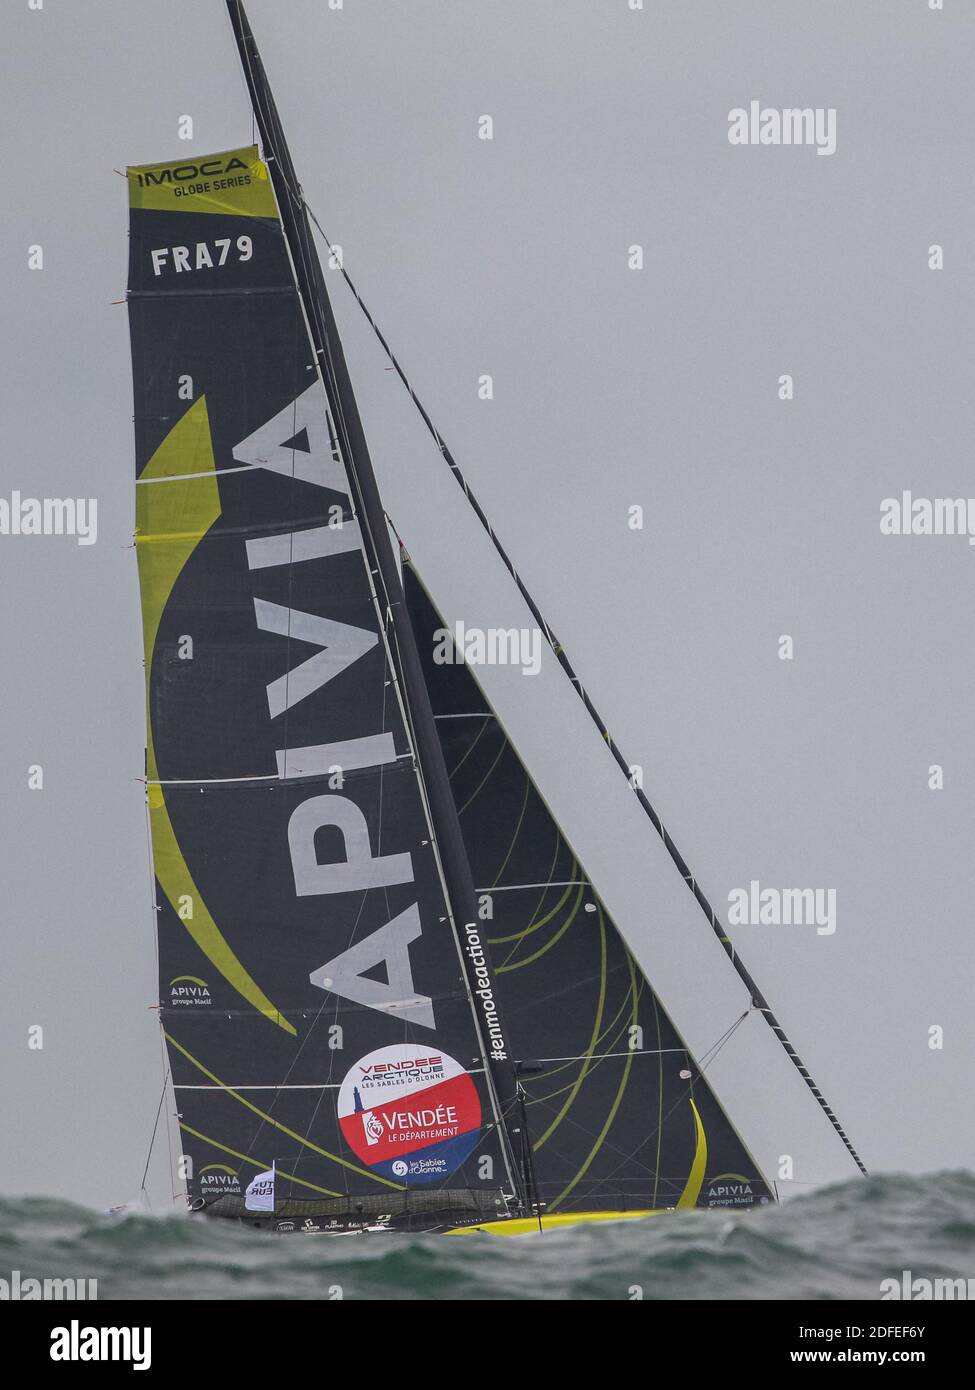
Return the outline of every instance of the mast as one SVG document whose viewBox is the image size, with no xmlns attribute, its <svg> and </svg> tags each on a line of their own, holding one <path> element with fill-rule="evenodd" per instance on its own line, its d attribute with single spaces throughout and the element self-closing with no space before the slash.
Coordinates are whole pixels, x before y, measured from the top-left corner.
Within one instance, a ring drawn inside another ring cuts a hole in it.
<svg viewBox="0 0 975 1390">
<path fill-rule="evenodd" d="M 512 1110 L 517 1092 L 514 1065 L 507 1048 L 488 955 L 477 930 L 477 897 L 418 652 L 369 451 L 305 205 L 266 73 L 241 0 L 227 0 L 227 9 L 270 174 L 312 344 L 349 470 L 365 551 L 392 638 L 390 656 L 399 677 L 399 687 L 424 789 L 458 952 L 464 970 L 489 1085 L 494 1095 L 501 1142 L 513 1184 L 517 1170 L 504 1118 Z"/>
</svg>

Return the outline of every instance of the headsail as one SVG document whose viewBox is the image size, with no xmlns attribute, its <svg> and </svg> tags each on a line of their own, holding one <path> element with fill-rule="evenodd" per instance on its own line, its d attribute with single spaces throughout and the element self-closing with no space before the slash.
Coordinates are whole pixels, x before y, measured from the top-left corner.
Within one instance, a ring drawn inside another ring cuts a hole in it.
<svg viewBox="0 0 975 1390">
<path fill-rule="evenodd" d="M 480 930 L 492 954 L 510 1045 L 519 1065 L 536 1193 L 546 1213 L 722 1206 L 745 1207 L 770 1201 L 771 1193 L 615 927 L 481 691 L 469 667 L 435 659 L 444 649 L 443 627 L 416 574 L 407 566 L 406 591 L 480 900 Z"/>
<path fill-rule="evenodd" d="M 510 1183 L 508 1156 L 485 1055 L 485 1013 L 472 1006 L 442 855 L 443 827 L 433 816 L 415 733 L 421 692 L 411 692 L 389 602 L 377 597 L 379 564 L 341 401 L 328 394 L 313 350 L 267 167 L 251 146 L 200 159 L 130 168 L 129 304 L 135 391 L 137 545 L 144 629 L 148 722 L 146 777 L 157 896 L 161 1010 L 182 1129 L 188 1193 L 195 1198 L 240 1197 L 256 1174 L 275 1168 L 278 1211 L 291 1200 L 331 1201 L 331 1210 L 403 1209 L 406 1192 L 450 1189 L 452 1203 L 494 1206 Z"/>
<path fill-rule="evenodd" d="M 519 595 L 587 713 L 606 744 L 618 768 L 629 781 L 631 767 L 573 667 L 564 644 L 555 635 L 488 518 L 445 440 L 441 435 L 344 266 L 340 273 L 424 424 L 455 481 L 460 485 L 471 511 L 515 585 Z M 642 787 L 634 786 L 635 800 L 653 827 L 734 970 L 747 989 L 757 1015 L 763 1019 L 859 1172 L 866 1176 L 867 1169 L 855 1146 L 744 963 L 726 928 Z M 326 234 L 314 214 L 307 212 L 325 244 L 331 247 Z"/>
</svg>

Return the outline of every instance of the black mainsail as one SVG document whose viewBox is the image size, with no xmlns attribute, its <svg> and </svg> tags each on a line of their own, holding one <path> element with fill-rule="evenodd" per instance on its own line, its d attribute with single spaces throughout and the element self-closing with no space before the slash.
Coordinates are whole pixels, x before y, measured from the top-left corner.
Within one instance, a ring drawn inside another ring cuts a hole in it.
<svg viewBox="0 0 975 1390">
<path fill-rule="evenodd" d="M 313 1210 L 332 1219 L 421 1209 L 496 1211 L 517 1194 L 498 1094 L 511 1070 L 486 956 L 461 948 L 460 923 L 473 920 L 473 889 L 395 566 L 334 335 L 311 340 L 268 168 L 252 146 L 201 159 L 130 168 L 129 304 L 135 397 L 137 530 L 148 704 L 147 796 L 156 882 L 162 1019 L 183 1137 L 182 1170 L 191 1199 L 235 1211 L 251 1177 L 275 1169 L 278 1215 Z"/>
</svg>

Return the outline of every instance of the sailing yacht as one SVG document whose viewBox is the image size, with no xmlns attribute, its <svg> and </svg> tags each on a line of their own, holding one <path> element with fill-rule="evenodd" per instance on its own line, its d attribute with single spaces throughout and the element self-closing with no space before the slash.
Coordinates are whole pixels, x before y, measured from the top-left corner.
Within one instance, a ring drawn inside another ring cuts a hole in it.
<svg viewBox="0 0 975 1390">
<path fill-rule="evenodd" d="M 147 700 L 146 787 L 158 936 L 161 1020 L 181 1150 L 174 1177 L 190 1210 L 283 1234 L 390 1230 L 516 1233 L 700 1207 L 747 1209 L 777 1196 L 679 1032 L 590 881 L 468 664 L 442 660 L 444 622 L 384 510 L 305 202 L 255 42 L 240 0 L 226 2 L 261 142 L 210 156 L 129 167 L 130 241 L 128 296 L 135 401 L 136 519 Z M 645 810 L 749 996 L 856 1164 L 860 1161 L 640 788 L 632 789 Z M 547 644 L 603 733 L 607 754 L 630 773 L 557 641 L 504 553 L 500 551 Z M 500 544 L 441 438 L 431 432 L 495 546 Z"/>
</svg>

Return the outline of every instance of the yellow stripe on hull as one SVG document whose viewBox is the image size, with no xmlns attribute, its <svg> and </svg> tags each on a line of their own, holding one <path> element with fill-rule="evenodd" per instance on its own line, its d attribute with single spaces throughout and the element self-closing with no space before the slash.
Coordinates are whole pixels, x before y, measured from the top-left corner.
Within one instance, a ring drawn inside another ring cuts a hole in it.
<svg viewBox="0 0 975 1390">
<path fill-rule="evenodd" d="M 705 1131 L 697 1109 L 692 1098 L 690 1104 L 695 1126 L 695 1152 L 692 1168 L 676 1206 L 678 1210 L 693 1209 L 696 1205 L 704 1182 L 707 1160 L 707 1145 Z M 675 1208 L 542 1214 L 541 1231 L 585 1223 L 642 1219 L 675 1210 Z M 498 1235 L 521 1235 L 539 1233 L 539 1218 L 518 1217 L 505 1220 L 494 1220 L 475 1225 L 455 1227 L 443 1232 L 448 1235 L 482 1232 Z"/>
<path fill-rule="evenodd" d="M 585 1223 L 642 1219 L 664 1213 L 672 1209 L 659 1209 L 565 1213 L 556 1213 L 541 1216 L 541 1227 L 543 1231 Z M 482 1232 L 497 1235 L 511 1236 L 539 1233 L 539 1218 L 528 1218 L 512 1218 L 505 1220 L 493 1220 L 476 1225 L 455 1227 L 442 1233 L 448 1235 L 453 1235 Z"/>
</svg>

